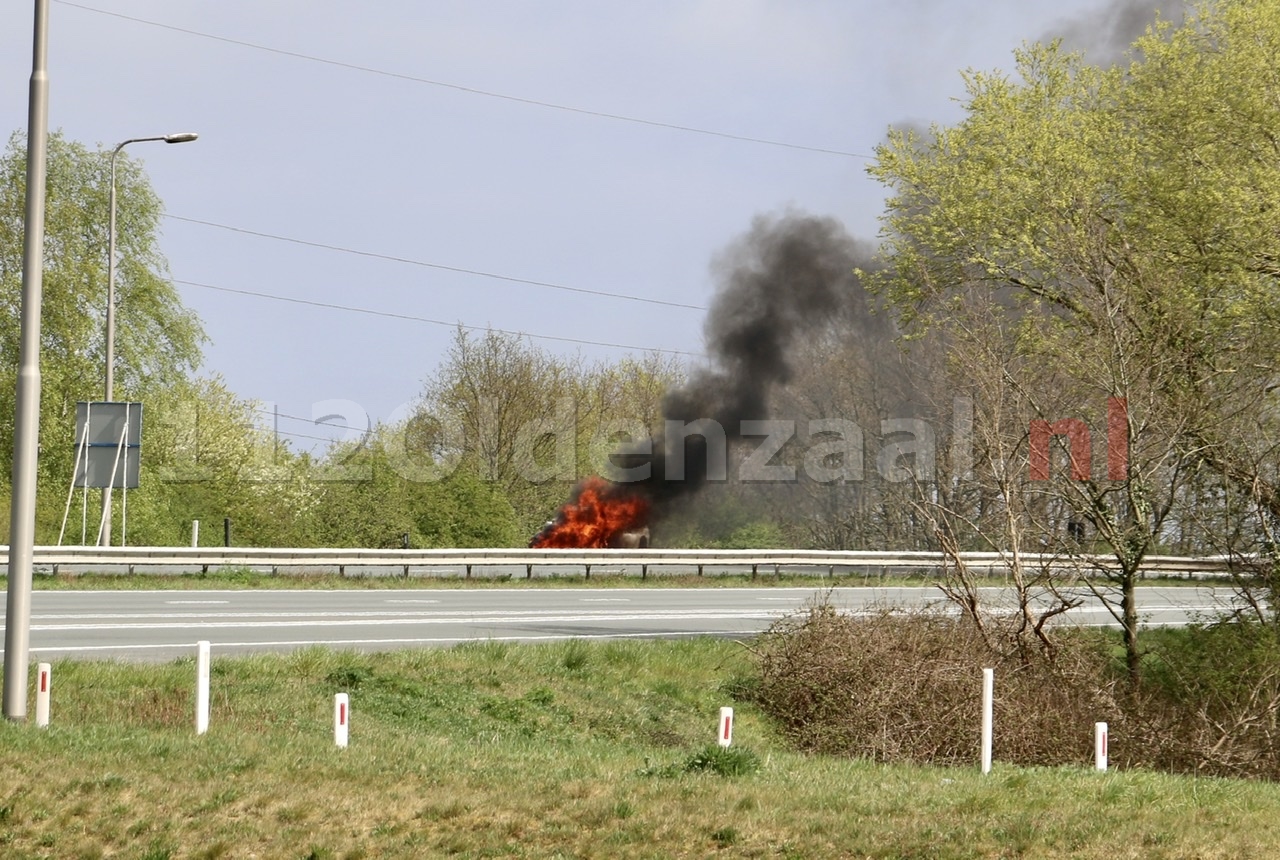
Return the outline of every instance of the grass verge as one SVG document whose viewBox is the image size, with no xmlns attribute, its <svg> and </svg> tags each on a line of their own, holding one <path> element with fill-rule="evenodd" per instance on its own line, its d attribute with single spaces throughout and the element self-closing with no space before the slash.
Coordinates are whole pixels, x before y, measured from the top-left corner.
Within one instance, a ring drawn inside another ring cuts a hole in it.
<svg viewBox="0 0 1280 860">
<path fill-rule="evenodd" d="M 697 640 L 669 642 L 480 643 L 447 649 L 369 655 L 313 649 L 282 656 L 214 659 L 212 676 L 212 721 L 208 735 L 194 736 L 192 660 L 156 666 L 70 661 L 54 663 L 52 726 L 0 723 L 0 855 L 5 857 L 144 858 L 604 857 L 1145 858 L 1267 856 L 1280 841 L 1280 788 L 1272 784 L 1132 772 L 1094 773 L 1086 767 L 1018 768 L 999 766 L 985 778 L 974 768 L 895 766 L 793 753 L 756 709 L 731 698 L 756 672 L 750 652 L 734 642 Z M 340 751 L 332 743 L 332 696 L 339 691 L 351 695 L 351 745 Z M 729 703 L 737 709 L 731 755 L 714 746 L 718 709 Z"/>
</svg>

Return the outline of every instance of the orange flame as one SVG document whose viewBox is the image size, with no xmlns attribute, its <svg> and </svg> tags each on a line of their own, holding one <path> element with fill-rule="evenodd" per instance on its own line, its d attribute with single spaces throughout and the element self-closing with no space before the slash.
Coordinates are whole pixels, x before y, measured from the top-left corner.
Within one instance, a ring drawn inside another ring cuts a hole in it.
<svg viewBox="0 0 1280 860">
<path fill-rule="evenodd" d="M 623 533 L 642 529 L 647 521 L 649 510 L 648 500 L 641 496 L 620 493 L 618 486 L 598 477 L 592 477 L 584 481 L 574 499 L 562 506 L 555 520 L 534 537 L 530 546 L 544 548 L 613 548 Z"/>
</svg>

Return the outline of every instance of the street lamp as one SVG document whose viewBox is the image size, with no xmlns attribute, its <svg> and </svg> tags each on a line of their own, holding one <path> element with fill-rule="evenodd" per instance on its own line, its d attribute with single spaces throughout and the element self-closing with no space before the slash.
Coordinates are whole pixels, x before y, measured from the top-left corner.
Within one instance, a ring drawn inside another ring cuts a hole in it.
<svg viewBox="0 0 1280 860">
<path fill-rule="evenodd" d="M 197 133 L 186 132 L 159 136 L 128 139 L 118 144 L 110 156 L 110 167 L 108 249 L 108 289 L 106 313 L 105 348 L 105 375 L 104 398 L 107 402 L 113 401 L 114 389 L 115 292 L 116 252 L 115 248 L 116 196 L 116 158 L 126 145 L 139 142 L 163 142 L 171 144 L 195 141 L 198 137 Z M 103 492 L 103 524 L 100 545 L 107 546 L 111 545 L 111 530 L 110 487 L 104 487 Z"/>
<path fill-rule="evenodd" d="M 108 279 L 108 293 L 106 319 L 105 401 L 113 401 L 114 364 L 115 306 L 115 279 L 116 257 L 115 247 L 116 195 L 116 158 L 124 147 L 132 143 L 147 142 L 182 143 L 197 140 L 198 134 L 188 132 L 155 137 L 134 138 L 122 142 L 116 146 L 112 153 L 110 161 L 109 220 Z"/>
</svg>

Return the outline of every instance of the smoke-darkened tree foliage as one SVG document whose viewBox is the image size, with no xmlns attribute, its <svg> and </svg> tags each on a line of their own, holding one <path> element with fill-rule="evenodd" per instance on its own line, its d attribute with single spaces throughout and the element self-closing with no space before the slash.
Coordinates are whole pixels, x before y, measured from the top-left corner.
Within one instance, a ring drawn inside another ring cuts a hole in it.
<svg viewBox="0 0 1280 860">
<path fill-rule="evenodd" d="M 614 463 L 644 476 L 639 480 L 618 482 L 619 493 L 643 492 L 666 540 L 681 542 L 733 540 L 733 534 L 766 520 L 781 526 L 780 539 L 797 544 L 839 547 L 917 544 L 920 537 L 911 533 L 909 505 L 890 505 L 884 493 L 905 491 L 881 481 L 877 465 L 882 420 L 922 416 L 929 408 L 916 396 L 907 359 L 896 343 L 892 317 L 878 311 L 860 281 L 874 259 L 874 247 L 851 236 L 836 219 L 792 212 L 756 219 L 746 233 L 715 258 L 712 269 L 718 286 L 705 323 L 707 362 L 692 370 L 686 383 L 668 392 L 662 407 L 667 431 L 619 451 Z M 791 477 L 779 479 L 744 466 L 769 440 L 753 422 L 779 420 L 787 442 L 767 463 Z M 815 446 L 825 442 L 833 449 L 819 468 L 807 468 Z M 832 447 L 831 421 L 847 430 Z M 721 431 L 728 447 L 719 447 Z"/>
</svg>

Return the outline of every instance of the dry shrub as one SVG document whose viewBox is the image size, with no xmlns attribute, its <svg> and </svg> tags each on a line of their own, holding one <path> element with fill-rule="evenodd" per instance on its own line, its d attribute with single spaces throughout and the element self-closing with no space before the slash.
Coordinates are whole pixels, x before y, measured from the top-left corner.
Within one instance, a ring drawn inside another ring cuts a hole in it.
<svg viewBox="0 0 1280 860">
<path fill-rule="evenodd" d="M 988 646 L 971 623 L 937 613 L 885 611 L 863 618 L 843 615 L 824 605 L 774 625 L 757 643 L 761 678 L 754 697 L 802 750 L 886 761 L 908 761 L 944 764 L 971 763 L 979 757 L 982 668 L 994 668 L 996 680 L 994 754 L 1002 762 L 1042 765 L 1092 761 L 1093 725 L 1097 721 L 1123 722 L 1109 685 L 1098 681 L 1108 676 L 1106 655 L 1085 637 L 1056 649 L 1053 659 L 1034 653 L 1030 659 L 997 653 Z"/>
<path fill-rule="evenodd" d="M 1280 629 L 1269 623 L 1236 621 L 1194 626 L 1184 630 L 1147 633 L 1154 642 L 1147 658 L 1141 687 L 1126 697 L 1125 710 L 1129 713 L 1128 742 L 1118 748 L 1123 764 L 1217 776 L 1280 779 Z"/>
<path fill-rule="evenodd" d="M 1092 762 L 1094 722 L 1109 722 L 1112 765 L 1216 776 L 1280 779 L 1280 625 L 1238 619 L 1175 630 L 1147 630 L 1141 685 L 1130 688 L 1123 665 L 1107 654 L 1107 635 L 1078 630 L 1057 637 L 1052 651 L 1019 649 L 1009 638 L 984 637 L 971 619 L 929 612 L 888 610 L 862 617 L 843 615 L 825 604 L 775 624 L 756 644 L 760 675 L 751 695 L 802 750 L 890 762 L 973 763 L 979 756 L 982 668 L 995 669 L 993 755 L 1000 761 L 1028 766 Z"/>
</svg>

